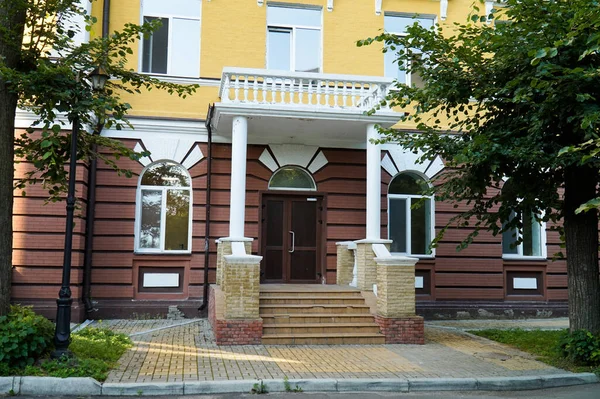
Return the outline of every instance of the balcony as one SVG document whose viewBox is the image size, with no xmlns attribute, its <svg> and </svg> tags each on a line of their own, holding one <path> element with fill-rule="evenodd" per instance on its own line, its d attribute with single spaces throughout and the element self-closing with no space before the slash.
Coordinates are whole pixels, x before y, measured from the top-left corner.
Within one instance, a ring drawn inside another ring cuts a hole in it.
<svg viewBox="0 0 600 399">
<path fill-rule="evenodd" d="M 231 133 L 231 120 L 236 116 L 245 116 L 249 118 L 249 139 L 257 143 L 298 142 L 305 144 L 315 141 L 322 145 L 324 139 L 330 139 L 333 146 L 340 140 L 364 144 L 365 126 L 370 123 L 375 123 L 385 126 L 391 126 L 399 121 L 401 114 L 393 110 L 388 106 L 382 106 L 373 116 L 366 113 L 382 101 L 393 87 L 393 79 L 379 77 L 295 72 L 260 69 L 238 68 L 227 67 L 223 69 L 219 92 L 220 102 L 215 104 L 215 113 L 212 124 L 218 135 L 228 137 Z"/>
</svg>

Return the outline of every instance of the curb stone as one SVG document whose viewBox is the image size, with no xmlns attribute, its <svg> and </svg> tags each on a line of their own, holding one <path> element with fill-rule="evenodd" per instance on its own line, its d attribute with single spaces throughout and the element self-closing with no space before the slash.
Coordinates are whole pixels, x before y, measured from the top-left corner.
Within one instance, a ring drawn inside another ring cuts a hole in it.
<svg viewBox="0 0 600 399">
<path fill-rule="evenodd" d="M 503 377 L 477 378 L 478 390 L 487 391 L 506 391 L 527 390 L 542 389 L 542 376 L 523 376 L 521 377 Z"/>
<path fill-rule="evenodd" d="M 358 392 L 365 391 L 395 392 L 409 392 L 409 381 L 406 379 L 389 378 L 391 379 L 381 379 L 377 380 L 373 379 L 344 379 L 338 380 L 337 389 L 338 387 L 338 392 Z"/>
<path fill-rule="evenodd" d="M 0 395 L 3 394 L 8 394 L 12 389 L 15 393 L 14 386 L 14 381 L 15 377 L 0 377 Z"/>
<path fill-rule="evenodd" d="M 516 377 L 464 378 L 426 378 L 404 379 L 399 378 L 379 379 L 297 379 L 288 381 L 293 390 L 296 386 L 307 392 L 371 392 L 376 391 L 387 392 L 446 391 L 507 391 L 549 388 L 596 383 L 600 382 L 599 378 L 594 373 L 564 374 Z M 16 394 L 36 396 L 114 396 L 165 395 L 217 394 L 222 393 L 248 393 L 261 380 L 205 381 L 195 381 L 168 383 L 106 383 L 102 384 L 91 378 L 18 377 L 0 377 L 0 395 L 6 394 L 12 389 Z M 284 379 L 264 379 L 263 382 L 269 392 L 285 392 Z"/>
<path fill-rule="evenodd" d="M 178 382 L 176 383 L 106 383 L 102 385 L 102 396 L 137 396 L 142 395 L 147 396 L 170 395 L 184 395 L 184 382 Z"/>
<path fill-rule="evenodd" d="M 101 395 L 102 391 L 102 385 L 93 378 L 85 377 L 57 378 L 55 377 L 21 377 L 19 395 L 48 396 L 66 395 L 71 396 L 94 396 Z"/>
<path fill-rule="evenodd" d="M 413 379 L 408 379 L 409 392 L 422 391 L 468 391 L 477 390 L 478 385 L 476 378 L 417 378 Z"/>
<path fill-rule="evenodd" d="M 596 374 L 592 373 L 578 373 L 576 374 L 569 374 L 549 375 L 541 376 L 542 382 L 542 388 L 549 388 L 569 386 L 575 385 L 590 384 L 596 383 L 600 382 L 600 378 Z"/>
<path fill-rule="evenodd" d="M 255 384 L 259 383 L 259 380 L 233 380 L 229 381 L 192 381 L 184 382 L 184 395 L 195 394 L 209 394 L 232 393 L 249 393 Z M 267 386 L 267 390 L 270 391 L 270 387 L 264 379 L 263 381 Z"/>
</svg>

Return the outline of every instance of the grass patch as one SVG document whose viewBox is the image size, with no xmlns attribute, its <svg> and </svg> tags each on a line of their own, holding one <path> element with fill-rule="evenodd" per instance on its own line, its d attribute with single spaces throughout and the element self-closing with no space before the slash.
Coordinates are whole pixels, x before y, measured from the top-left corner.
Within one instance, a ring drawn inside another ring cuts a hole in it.
<svg viewBox="0 0 600 399">
<path fill-rule="evenodd" d="M 507 330 L 489 329 L 488 330 L 468 331 L 469 333 L 512 346 L 520 350 L 534 355 L 536 359 L 552 366 L 574 372 L 593 372 L 600 375 L 600 367 L 586 366 L 581 366 L 562 356 L 559 349 L 559 343 L 567 330 L 558 330 L 554 331 L 511 329 Z"/>
<path fill-rule="evenodd" d="M 71 335 L 71 343 L 69 348 L 75 356 L 70 359 L 51 360 L 47 354 L 32 365 L 21 368 L 4 369 L 0 366 L 0 375 L 41 376 L 62 377 L 91 377 L 101 382 L 106 380 L 111 369 L 115 367 L 119 359 L 132 345 L 131 339 L 124 334 L 114 332 L 105 328 L 97 328 L 89 327 Z"/>
</svg>

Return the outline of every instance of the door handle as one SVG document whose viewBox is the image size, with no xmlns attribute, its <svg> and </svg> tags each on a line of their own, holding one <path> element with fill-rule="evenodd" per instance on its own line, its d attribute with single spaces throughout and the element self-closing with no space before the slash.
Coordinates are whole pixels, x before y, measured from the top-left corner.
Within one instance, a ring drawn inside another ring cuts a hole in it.
<svg viewBox="0 0 600 399">
<path fill-rule="evenodd" d="M 295 249 L 295 233 L 293 231 L 289 231 L 290 235 L 291 233 L 292 243 L 292 248 L 287 252 L 291 253 L 294 253 Z"/>
</svg>

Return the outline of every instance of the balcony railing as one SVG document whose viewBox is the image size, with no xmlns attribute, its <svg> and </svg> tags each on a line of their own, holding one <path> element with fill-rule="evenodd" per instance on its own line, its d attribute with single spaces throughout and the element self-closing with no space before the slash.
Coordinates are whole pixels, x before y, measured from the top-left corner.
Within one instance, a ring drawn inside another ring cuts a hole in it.
<svg viewBox="0 0 600 399">
<path fill-rule="evenodd" d="M 283 105 L 293 107 L 309 107 L 322 110 L 344 109 L 349 110 L 366 111 L 371 109 L 384 99 L 393 85 L 393 79 L 363 76 L 306 73 L 244 68 L 224 68 L 219 93 L 222 103 L 269 105 Z M 381 111 L 392 111 L 388 106 L 382 106 Z"/>
</svg>

